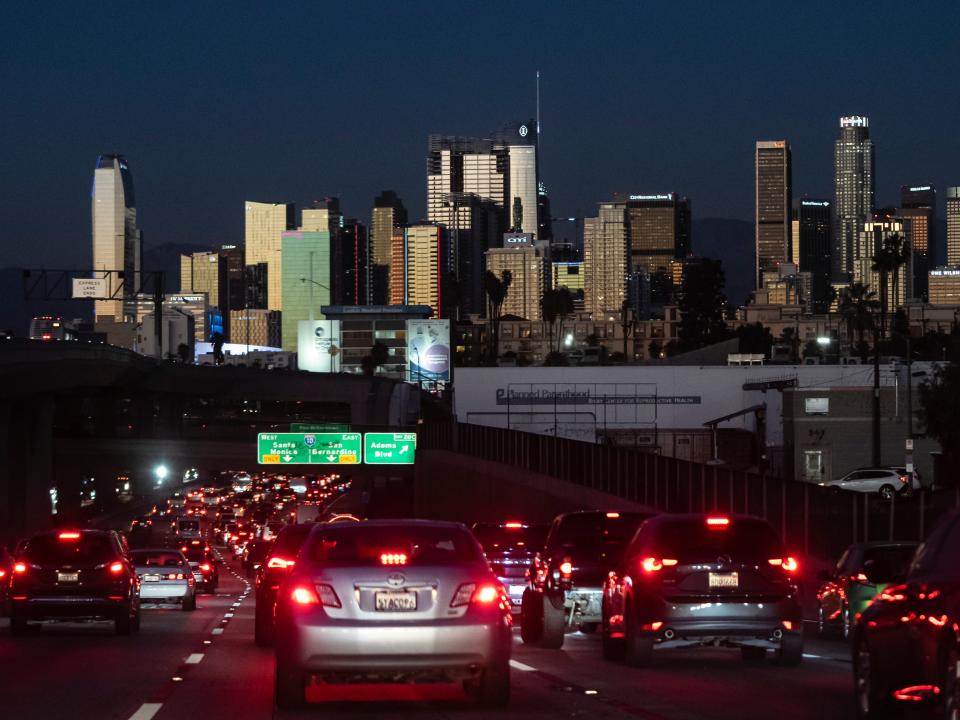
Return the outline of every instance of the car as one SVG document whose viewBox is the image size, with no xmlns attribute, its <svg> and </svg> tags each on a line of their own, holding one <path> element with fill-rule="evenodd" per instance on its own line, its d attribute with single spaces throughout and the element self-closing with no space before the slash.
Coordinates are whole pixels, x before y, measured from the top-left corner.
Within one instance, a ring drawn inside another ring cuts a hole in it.
<svg viewBox="0 0 960 720">
<path fill-rule="evenodd" d="M 556 649 L 563 646 L 565 629 L 572 627 L 586 633 L 594 632 L 600 624 L 604 580 L 619 560 L 622 552 L 638 527 L 651 513 L 608 510 L 565 513 L 555 518 L 550 528 L 543 551 L 535 557 L 533 574 L 521 600 L 521 638 L 526 643 Z"/>
<path fill-rule="evenodd" d="M 113 622 L 118 635 L 127 635 L 140 629 L 140 582 L 125 545 L 115 531 L 87 529 L 61 529 L 32 535 L 15 559 L 10 589 L 10 629 L 13 636 L 26 634 L 30 621 L 47 620 L 108 620 Z"/>
<path fill-rule="evenodd" d="M 506 588 L 515 615 L 520 614 L 522 596 L 528 585 L 535 555 L 543 549 L 549 526 L 544 524 L 532 524 L 516 521 L 508 521 L 500 523 L 475 523 L 471 529 L 484 551 L 486 557 L 498 579 Z"/>
<path fill-rule="evenodd" d="M 903 582 L 887 586 L 864 611 L 854 627 L 852 636 L 853 674 L 857 711 L 861 718 L 885 718 L 893 715 L 897 705 L 939 710 L 938 717 L 955 718 L 960 712 L 960 593 L 957 577 L 960 573 L 960 511 L 953 510 L 942 517 L 914 555 Z"/>
<path fill-rule="evenodd" d="M 175 519 L 175 532 L 177 537 L 181 539 L 198 539 L 202 537 L 201 526 L 201 520 L 182 516 Z"/>
<path fill-rule="evenodd" d="M 911 476 L 910 490 L 914 491 L 923 490 L 923 478 L 920 472 L 914 467 L 912 473 L 908 472 L 906 466 L 900 465 L 888 466 L 888 468 L 894 470 L 901 476 L 906 475 Z"/>
<path fill-rule="evenodd" d="M 465 690 L 488 707 L 507 705 L 510 692 L 511 618 L 509 598 L 484 559 L 482 549 L 468 529 L 460 523 L 419 520 L 376 520 L 358 523 L 317 523 L 311 530 L 291 574 L 282 582 L 276 609 L 275 700 L 281 709 L 303 705 L 306 683 L 311 675 L 329 681 L 395 682 L 400 681 L 462 681 Z"/>
<path fill-rule="evenodd" d="M 271 540 L 254 540 L 248 543 L 244 551 L 243 560 L 243 565 L 245 573 L 248 578 L 254 577 L 257 571 L 271 551 L 273 543 Z"/>
<path fill-rule="evenodd" d="M 820 483 L 820 485 L 833 489 L 880 495 L 880 499 L 887 501 L 893 500 L 896 495 L 909 492 L 911 488 L 910 476 L 904 471 L 887 467 L 888 468 L 861 468 L 850 472 L 836 480 Z"/>
<path fill-rule="evenodd" d="M 609 574 L 603 590 L 602 646 L 606 660 L 625 660 L 629 665 L 644 666 L 650 664 L 654 650 L 706 646 L 739 647 L 744 660 L 757 661 L 765 658 L 768 649 L 773 649 L 778 665 L 795 666 L 801 662 L 803 650 L 802 610 L 797 580 L 799 562 L 786 553 L 775 530 L 767 521 L 749 516 L 718 516 L 703 514 L 663 514 L 647 520 L 639 528 L 614 571 Z"/>
<path fill-rule="evenodd" d="M 209 547 L 201 540 L 191 540 L 186 544 L 182 545 L 180 549 L 186 557 L 192 570 L 196 585 L 195 593 L 213 594 L 218 586 L 220 561 L 214 556 Z"/>
<path fill-rule="evenodd" d="M 14 562 L 14 558 L 4 546 L 0 545 L 0 617 L 8 615 L 8 604 L 9 586 L 13 570 Z"/>
<path fill-rule="evenodd" d="M 881 592 L 891 583 L 901 582 L 905 576 L 919 542 L 873 542 L 854 544 L 848 547 L 833 570 L 820 573 L 818 577 L 822 582 L 817 592 L 818 608 L 818 632 L 823 635 L 830 630 L 838 630 L 843 639 L 848 639 L 853 625 L 875 596 Z"/>
<path fill-rule="evenodd" d="M 140 581 L 140 601 L 179 603 L 184 611 L 192 611 L 196 609 L 196 582 L 191 565 L 186 557 L 181 551 L 168 549 L 140 549 L 131 551 L 131 557 Z"/>
<path fill-rule="evenodd" d="M 271 550 L 258 570 L 255 579 L 255 621 L 254 634 L 256 645 L 269 646 L 273 643 L 274 623 L 274 613 L 277 594 L 282 582 L 294 567 L 301 548 L 314 523 L 304 523 L 284 526 L 279 532 Z"/>
</svg>

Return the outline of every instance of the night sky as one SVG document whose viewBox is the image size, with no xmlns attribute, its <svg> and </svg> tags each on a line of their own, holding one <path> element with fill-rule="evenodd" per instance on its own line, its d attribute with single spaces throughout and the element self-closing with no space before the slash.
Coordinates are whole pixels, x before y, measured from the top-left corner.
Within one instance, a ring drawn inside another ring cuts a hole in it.
<svg viewBox="0 0 960 720">
<path fill-rule="evenodd" d="M 346 214 L 368 221 L 373 198 L 383 188 L 397 189 L 415 220 L 425 215 L 425 159 L 427 133 L 481 134 L 534 113 L 534 72 L 542 71 L 542 172 L 556 215 L 589 214 L 615 191 L 652 193 L 676 190 L 692 198 L 694 217 L 753 218 L 753 141 L 786 138 L 793 147 L 794 193 L 832 197 L 832 151 L 840 114 L 867 114 L 876 145 L 878 204 L 895 204 L 900 184 L 933 183 L 941 194 L 945 185 L 960 184 L 960 4 L 955 2 L 835 3 L 501 3 L 317 2 L 297 3 L 7 3 L 0 67 L 0 266 L 82 267 L 90 263 L 89 195 L 95 159 L 100 152 L 123 152 L 133 171 L 140 221 L 148 246 L 171 242 L 207 244 L 242 241 L 243 199 L 307 202 L 338 194 Z"/>
</svg>

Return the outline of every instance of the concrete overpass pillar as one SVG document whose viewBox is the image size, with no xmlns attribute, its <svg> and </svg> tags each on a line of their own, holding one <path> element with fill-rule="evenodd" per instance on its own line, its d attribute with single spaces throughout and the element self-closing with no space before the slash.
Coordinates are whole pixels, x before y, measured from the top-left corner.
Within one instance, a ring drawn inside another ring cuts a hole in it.
<svg viewBox="0 0 960 720">
<path fill-rule="evenodd" d="M 54 486 L 52 457 L 53 447 L 52 433 L 55 402 L 53 395 L 35 395 L 28 398 L 13 400 L 0 404 L 0 457 L 5 458 L 0 464 L 0 540 L 9 544 L 29 533 L 49 527 L 52 521 L 49 490 Z"/>
</svg>

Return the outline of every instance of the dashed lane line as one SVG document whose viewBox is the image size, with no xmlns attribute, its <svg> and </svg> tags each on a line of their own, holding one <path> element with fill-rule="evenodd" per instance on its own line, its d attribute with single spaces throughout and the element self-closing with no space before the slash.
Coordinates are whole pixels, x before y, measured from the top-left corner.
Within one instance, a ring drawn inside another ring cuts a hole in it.
<svg viewBox="0 0 960 720">
<path fill-rule="evenodd" d="M 525 664 L 513 659 L 509 661 L 511 667 L 517 670 L 525 672 L 535 672 L 538 670 L 531 666 Z"/>
<path fill-rule="evenodd" d="M 188 664 L 199 664 L 204 657 L 204 653 L 192 653 L 186 658 L 185 663 Z"/>
<path fill-rule="evenodd" d="M 152 719 L 162 707 L 162 703 L 144 703 L 128 720 L 152 720 Z"/>
</svg>

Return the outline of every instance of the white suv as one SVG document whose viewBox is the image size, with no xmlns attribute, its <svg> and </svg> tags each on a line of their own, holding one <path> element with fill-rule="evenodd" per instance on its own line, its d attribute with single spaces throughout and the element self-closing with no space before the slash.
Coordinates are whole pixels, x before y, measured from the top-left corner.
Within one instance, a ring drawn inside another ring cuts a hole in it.
<svg viewBox="0 0 960 720">
<path fill-rule="evenodd" d="M 821 483 L 822 486 L 864 493 L 877 493 L 882 500 L 891 501 L 895 495 L 911 490 L 910 477 L 904 472 L 889 467 L 887 468 L 863 468 L 852 471 L 837 480 Z"/>
</svg>

